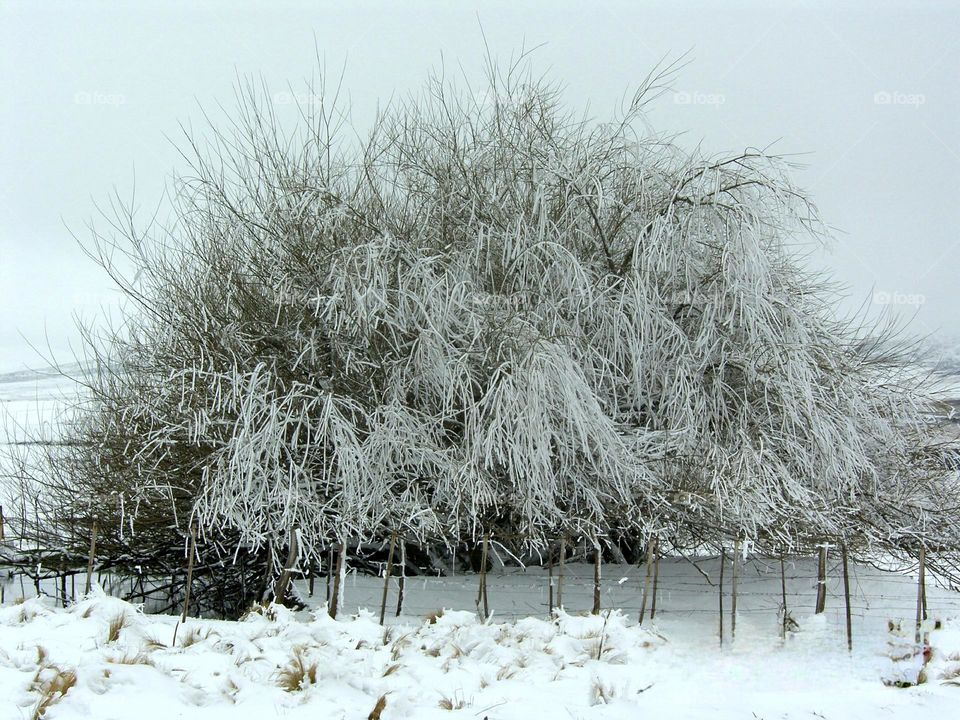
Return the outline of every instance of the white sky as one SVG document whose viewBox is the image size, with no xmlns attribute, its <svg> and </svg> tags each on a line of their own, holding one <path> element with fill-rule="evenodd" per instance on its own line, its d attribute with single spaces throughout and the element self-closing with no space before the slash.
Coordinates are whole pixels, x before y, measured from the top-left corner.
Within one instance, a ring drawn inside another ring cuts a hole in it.
<svg viewBox="0 0 960 720">
<path fill-rule="evenodd" d="M 117 300 L 107 281 L 82 253 L 67 228 L 82 235 L 84 223 L 114 188 L 128 196 L 135 180 L 143 207 L 155 205 L 165 178 L 178 164 L 167 136 L 176 136 L 179 122 L 198 118 L 198 104 L 229 103 L 236 74 L 262 73 L 279 92 L 311 73 L 316 43 L 332 69 L 346 61 L 345 83 L 360 125 L 378 101 L 418 88 L 430 67 L 462 65 L 469 76 L 478 77 L 483 59 L 482 25 L 493 54 L 504 60 L 521 47 L 547 43 L 535 54 L 535 66 L 567 84 L 569 102 L 578 107 L 588 102 L 599 119 L 663 57 L 691 52 L 673 90 L 655 104 L 650 120 L 659 131 L 685 132 L 684 141 L 718 152 L 773 145 L 780 153 L 802 153 L 807 167 L 795 176 L 838 232 L 833 250 L 821 259 L 850 290 L 850 310 L 876 297 L 893 299 L 897 311 L 913 316 L 915 332 L 960 335 L 957 292 L 960 167 L 960 5 L 928 2 L 647 3 L 633 2 L 398 2 L 330 3 L 162 2 L 158 3 L 0 2 L 0 17 L 0 371 L 41 364 L 26 341 L 64 352 L 73 335 L 71 314 L 93 315 Z"/>
</svg>

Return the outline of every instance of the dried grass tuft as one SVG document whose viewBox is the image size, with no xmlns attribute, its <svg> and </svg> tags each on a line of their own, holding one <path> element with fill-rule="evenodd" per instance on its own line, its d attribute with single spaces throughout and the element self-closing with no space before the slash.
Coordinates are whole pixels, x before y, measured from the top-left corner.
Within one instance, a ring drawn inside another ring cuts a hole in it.
<svg viewBox="0 0 960 720">
<path fill-rule="evenodd" d="M 114 664 L 131 665 L 138 665 L 153 666 L 154 662 L 148 653 L 142 651 L 140 652 L 120 655 L 114 657 L 106 658 L 106 662 Z"/>
<path fill-rule="evenodd" d="M 317 664 L 308 662 L 305 657 L 305 648 L 296 646 L 293 650 L 293 656 L 289 664 L 278 673 L 278 685 L 287 692 L 296 692 L 302 690 L 308 685 L 317 684 Z"/>
<path fill-rule="evenodd" d="M 467 702 L 462 693 L 456 692 L 452 697 L 442 696 L 441 700 L 438 703 L 438 707 L 441 709 L 450 711 L 462 709 L 471 705 Z"/>
<path fill-rule="evenodd" d="M 212 632 L 208 629 L 192 626 L 184 635 L 179 643 L 181 647 L 186 648 L 208 639 L 211 637 Z"/>
<path fill-rule="evenodd" d="M 368 716 L 368 720 L 380 720 L 383 711 L 386 705 L 386 694 L 379 697 L 375 706 Z"/>
<path fill-rule="evenodd" d="M 594 676 L 591 686 L 590 695 L 590 705 L 608 704 L 622 695 L 622 689 L 611 683 L 607 683 Z"/>
<path fill-rule="evenodd" d="M 40 695 L 31 715 L 32 720 L 38 720 L 43 717 L 49 708 L 60 701 L 70 689 L 74 687 L 77 681 L 77 676 L 75 670 L 65 670 L 55 665 L 46 665 L 38 670 L 31 683 L 30 690 Z"/>
<path fill-rule="evenodd" d="M 121 612 L 112 619 L 109 623 L 107 633 L 106 642 L 111 643 L 116 642 L 119 638 L 121 632 L 128 623 L 128 619 L 126 613 Z"/>
<path fill-rule="evenodd" d="M 943 683 L 955 686 L 960 686 L 960 664 L 956 664 L 960 661 L 956 660 L 951 657 L 949 659 L 953 664 L 941 673 L 940 678 Z"/>
<path fill-rule="evenodd" d="M 408 633 L 395 640 L 393 643 L 391 653 L 391 659 L 394 663 L 398 660 L 403 650 L 410 644 L 409 633 Z"/>
</svg>

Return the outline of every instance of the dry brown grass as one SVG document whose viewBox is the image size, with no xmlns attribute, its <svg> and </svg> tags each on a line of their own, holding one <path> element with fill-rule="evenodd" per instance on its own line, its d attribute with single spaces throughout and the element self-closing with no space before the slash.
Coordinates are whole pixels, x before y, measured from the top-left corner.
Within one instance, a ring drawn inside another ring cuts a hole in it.
<svg viewBox="0 0 960 720">
<path fill-rule="evenodd" d="M 391 659 L 394 663 L 399 659 L 400 655 L 403 651 L 410 643 L 410 634 L 408 633 L 393 641 L 391 652 Z"/>
<path fill-rule="evenodd" d="M 46 665 L 38 669 L 31 683 L 30 690 L 39 694 L 40 696 L 32 711 L 31 720 L 38 720 L 43 717 L 49 708 L 60 701 L 76 683 L 77 677 L 75 670 L 66 670 L 54 665 Z"/>
<path fill-rule="evenodd" d="M 305 686 L 317 683 L 317 664 L 308 662 L 305 657 L 305 649 L 301 647 L 294 647 L 292 659 L 289 664 L 278 672 L 278 685 L 287 692 L 294 692 L 302 690 Z"/>
<path fill-rule="evenodd" d="M 595 676 L 591 685 L 590 696 L 590 705 L 608 704 L 622 694 L 615 685 L 605 683 Z"/>
<path fill-rule="evenodd" d="M 128 623 L 128 619 L 125 613 L 120 613 L 113 618 L 112 618 L 108 625 L 106 641 L 108 643 L 116 642 L 119 638 L 121 632 Z"/>
<path fill-rule="evenodd" d="M 376 704 L 373 709 L 369 714 L 367 720 L 380 720 L 382 713 L 386 706 L 386 695 L 384 694 L 379 697 Z"/>
<path fill-rule="evenodd" d="M 942 672 L 940 676 L 940 679 L 943 683 L 956 686 L 960 686 L 960 658 L 954 655 L 946 659 L 953 664 Z"/>
<path fill-rule="evenodd" d="M 114 664 L 131 665 L 138 665 L 153 666 L 154 662 L 148 653 L 141 651 L 142 652 L 124 654 L 117 656 L 106 658 L 106 662 Z"/>
<path fill-rule="evenodd" d="M 450 711 L 462 709 L 469 706 L 469 704 L 461 693 L 454 693 L 453 697 L 442 696 L 441 700 L 438 703 L 438 707 L 441 709 Z"/>
<path fill-rule="evenodd" d="M 261 603 L 253 603 L 250 607 L 240 618 L 241 623 L 242 622 L 253 616 L 259 615 L 271 621 L 276 621 L 277 617 L 277 614 L 274 608 L 270 605 L 265 605 Z"/>
<path fill-rule="evenodd" d="M 209 629 L 203 629 L 192 625 L 189 630 L 184 635 L 179 644 L 181 647 L 186 648 L 205 640 L 211 637 L 212 633 Z"/>
<path fill-rule="evenodd" d="M 401 668 L 400 663 L 394 663 L 389 666 L 385 670 L 382 675 L 382 677 L 387 677 L 391 675 Z"/>
<path fill-rule="evenodd" d="M 232 704 L 236 704 L 236 696 L 239 691 L 239 687 L 230 676 L 225 680 L 225 687 L 222 692 L 223 696 Z"/>
<path fill-rule="evenodd" d="M 157 638 L 150 635 L 144 637 L 143 647 L 147 650 L 155 650 L 162 649 L 167 647 L 167 645 Z"/>
</svg>

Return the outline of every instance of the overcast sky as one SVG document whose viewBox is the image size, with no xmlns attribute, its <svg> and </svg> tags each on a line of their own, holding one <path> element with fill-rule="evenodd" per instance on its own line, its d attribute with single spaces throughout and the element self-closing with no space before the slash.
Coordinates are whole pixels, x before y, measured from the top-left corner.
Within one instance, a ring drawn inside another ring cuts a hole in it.
<svg viewBox="0 0 960 720">
<path fill-rule="evenodd" d="M 806 167 L 795 174 L 837 233 L 832 251 L 820 258 L 849 289 L 847 308 L 890 302 L 898 312 L 912 315 L 916 332 L 960 335 L 957 288 L 960 229 L 960 12 L 956 3 L 907 2 L 645 3 L 485 2 L 252 3 L 234 2 L 0 2 L 0 173 L 0 371 L 40 365 L 27 341 L 64 353 L 73 335 L 71 315 L 91 316 L 117 302 L 107 280 L 85 257 L 69 231 L 83 235 L 84 223 L 115 188 L 127 196 L 135 183 L 142 206 L 153 205 L 178 158 L 166 137 L 178 134 L 178 123 L 198 118 L 198 107 L 230 101 L 236 75 L 262 74 L 279 93 L 311 73 L 316 44 L 331 68 L 346 63 L 345 82 L 361 127 L 378 101 L 417 89 L 430 68 L 462 66 L 469 77 L 479 77 L 484 51 L 481 23 L 493 55 L 505 59 L 520 48 L 544 44 L 535 54 L 535 66 L 567 84 L 567 100 L 602 119 L 660 58 L 690 54 L 672 89 L 653 106 L 650 120 L 659 131 L 685 133 L 683 142 L 719 152 L 770 145 L 779 153 L 802 153 Z"/>
</svg>

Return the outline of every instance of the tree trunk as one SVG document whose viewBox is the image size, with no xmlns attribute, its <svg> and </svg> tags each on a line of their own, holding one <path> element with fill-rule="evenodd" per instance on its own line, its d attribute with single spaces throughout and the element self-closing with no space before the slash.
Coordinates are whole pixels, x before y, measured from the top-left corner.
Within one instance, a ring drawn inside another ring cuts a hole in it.
<svg viewBox="0 0 960 720">
<path fill-rule="evenodd" d="M 382 626 L 384 624 L 386 605 L 390 580 L 393 568 L 393 558 L 397 535 L 395 530 L 391 535 L 389 546 L 387 562 L 385 572 L 379 621 Z"/>
</svg>

